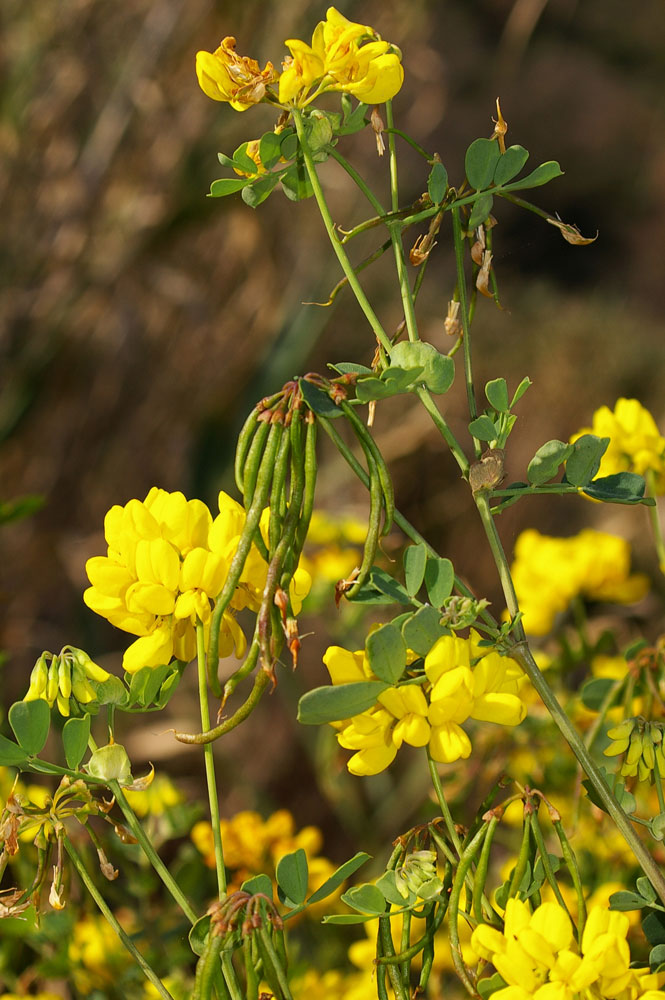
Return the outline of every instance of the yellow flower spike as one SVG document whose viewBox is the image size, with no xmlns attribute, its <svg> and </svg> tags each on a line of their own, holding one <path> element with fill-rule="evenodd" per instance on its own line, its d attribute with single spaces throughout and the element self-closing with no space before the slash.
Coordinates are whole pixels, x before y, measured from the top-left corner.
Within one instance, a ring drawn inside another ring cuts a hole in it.
<svg viewBox="0 0 665 1000">
<path fill-rule="evenodd" d="M 230 36 L 223 39 L 218 48 L 212 53 L 205 51 L 198 51 L 196 57 L 196 71 L 199 85 L 206 95 L 215 101 L 228 102 L 236 111 L 243 111 L 264 100 L 268 86 L 279 78 L 270 62 L 261 70 L 256 60 L 236 54 L 236 39 Z"/>
</svg>

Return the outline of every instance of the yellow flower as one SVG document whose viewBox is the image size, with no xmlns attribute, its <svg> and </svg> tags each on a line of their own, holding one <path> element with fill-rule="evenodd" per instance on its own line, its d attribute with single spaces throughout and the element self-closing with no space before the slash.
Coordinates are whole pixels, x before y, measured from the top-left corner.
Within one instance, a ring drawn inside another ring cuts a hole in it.
<svg viewBox="0 0 665 1000">
<path fill-rule="evenodd" d="M 590 600 L 599 600 L 627 604 L 639 601 L 646 593 L 650 582 L 644 574 L 630 574 L 630 545 L 625 539 L 603 532 L 587 529 L 570 538 L 557 538 L 541 534 L 532 528 L 520 533 L 515 546 L 515 558 L 511 570 L 526 631 L 533 635 L 544 635 L 552 629 L 556 616 L 565 610 L 573 599 L 578 595 Z"/>
<path fill-rule="evenodd" d="M 111 926 L 103 916 L 87 916 L 78 920 L 74 927 L 68 950 L 72 979 L 78 991 L 87 996 L 95 990 L 103 990 L 118 979 L 118 974 L 130 967 L 133 960 Z M 124 912 L 115 914 L 125 931 L 131 933 L 135 931 L 132 915 Z"/>
<path fill-rule="evenodd" d="M 636 399 L 619 398 L 613 411 L 604 405 L 594 412 L 591 428 L 583 428 L 571 438 L 571 443 L 587 433 L 610 438 L 610 442 L 601 462 L 598 476 L 607 476 L 628 470 L 644 476 L 650 471 L 654 473 L 656 482 L 656 494 L 665 493 L 665 438 L 660 434 L 653 417 Z"/>
<path fill-rule="evenodd" d="M 212 53 L 205 51 L 198 51 L 196 57 L 196 69 L 199 85 L 206 95 L 214 100 L 228 102 L 235 110 L 242 111 L 264 100 L 268 86 L 279 78 L 270 61 L 262 71 L 254 59 L 236 54 L 236 39 L 230 36 L 223 39 L 218 48 Z"/>
<path fill-rule="evenodd" d="M 472 947 L 483 958 L 490 961 L 508 985 L 494 994 L 497 1000 L 571 1000 L 579 996 L 618 997 L 625 990 L 631 990 L 630 996 L 635 997 L 641 985 L 652 986 L 643 979 L 650 975 L 648 970 L 630 969 L 630 952 L 626 937 L 630 924 L 625 914 L 610 910 L 605 906 L 595 906 L 590 910 L 582 937 L 581 952 L 577 949 L 571 922 L 567 914 L 556 902 L 544 902 L 531 913 L 528 903 L 513 897 L 506 904 L 503 932 L 484 924 L 479 925 L 472 934 Z"/>
<path fill-rule="evenodd" d="M 479 645 L 480 636 L 473 629 L 468 640 L 458 636 L 443 636 L 433 646 L 424 662 L 425 684 L 407 683 L 389 687 L 379 695 L 377 705 L 350 719 L 333 723 L 338 730 L 337 741 L 343 748 L 356 751 L 347 763 L 348 770 L 355 775 L 371 775 L 379 773 L 391 764 L 403 742 L 416 747 L 428 746 L 432 758 L 442 764 L 468 758 L 472 748 L 470 738 L 461 725 L 469 719 L 514 726 L 522 721 L 526 713 L 526 706 L 519 690 L 523 675 L 517 662 Z M 327 650 L 324 659 L 333 684 L 346 684 L 375 679 L 364 651 L 351 652 L 335 645 Z M 413 663 L 416 654 L 408 653 L 407 659 Z"/>
<path fill-rule="evenodd" d="M 319 93 L 329 91 L 347 92 L 365 104 L 381 103 L 394 97 L 401 87 L 404 75 L 399 50 L 388 42 L 383 41 L 371 27 L 351 22 L 331 6 L 327 12 L 325 21 L 320 21 L 313 33 L 311 46 L 297 39 L 290 39 L 285 43 L 292 54 L 285 60 L 279 83 L 279 99 L 282 104 L 303 107 Z M 309 92 L 316 85 L 315 94 Z"/>
<path fill-rule="evenodd" d="M 139 817 L 154 816 L 161 816 L 170 809 L 184 801 L 184 796 L 176 787 L 167 775 L 157 774 L 148 788 L 140 791 L 125 790 L 125 794 L 134 811 Z"/>
<path fill-rule="evenodd" d="M 186 500 L 182 493 L 170 493 L 153 487 L 144 501 L 130 500 L 124 507 L 114 506 L 105 517 L 105 534 L 108 545 L 107 555 L 89 558 L 85 568 L 92 586 L 84 592 L 85 604 L 112 624 L 139 637 L 124 653 L 123 668 L 130 673 L 170 662 L 173 657 L 186 662 L 196 656 L 196 620 L 209 627 L 212 604 L 222 589 L 245 522 L 245 510 L 222 491 L 219 495 L 219 514 L 214 520 L 208 508 L 199 500 Z M 268 566 L 253 546 L 231 602 L 231 609 L 259 608 Z M 220 656 L 243 655 L 247 642 L 230 608 L 223 615 L 220 637 Z M 292 606 L 296 615 L 312 581 L 305 571 L 297 569 L 290 590 Z M 262 526 L 267 530 L 270 512 L 266 510 Z"/>
<path fill-rule="evenodd" d="M 254 874 L 266 873 L 273 877 L 277 863 L 286 854 L 301 848 L 306 852 L 309 869 L 309 893 L 314 892 L 332 873 L 335 866 L 320 854 L 323 837 L 318 827 L 308 826 L 296 831 L 295 819 L 287 809 L 277 810 L 264 821 L 259 813 L 251 810 L 240 811 L 230 819 L 221 819 L 220 826 L 226 867 L 232 874 L 229 892 L 239 888 L 243 881 Z M 208 867 L 215 868 L 214 842 L 212 828 L 209 822 L 202 821 L 194 825 L 191 834 L 191 839 Z M 330 902 L 330 898 L 326 899 L 326 907 Z"/>
</svg>

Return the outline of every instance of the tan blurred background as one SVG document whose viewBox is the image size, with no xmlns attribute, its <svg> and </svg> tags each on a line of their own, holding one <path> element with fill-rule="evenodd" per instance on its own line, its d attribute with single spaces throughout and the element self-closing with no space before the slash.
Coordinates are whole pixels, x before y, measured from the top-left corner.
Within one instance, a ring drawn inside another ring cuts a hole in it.
<svg viewBox="0 0 665 1000">
<path fill-rule="evenodd" d="M 272 127 L 274 116 L 264 107 L 241 114 L 207 99 L 195 83 L 194 53 L 233 33 L 241 53 L 280 63 L 285 37 L 308 38 L 327 5 L 303 0 L 279 3 L 197 0 L 2 0 L 0 148 L 0 501 L 24 494 L 44 495 L 41 512 L 0 530 L 0 608 L 6 701 L 20 697 L 35 656 L 68 642 L 83 646 L 107 665 L 116 663 L 125 639 L 82 606 L 85 558 L 103 551 L 102 520 L 107 507 L 144 495 L 153 484 L 214 503 L 218 488 L 229 488 L 234 434 L 254 401 L 295 374 L 324 367 L 326 360 L 371 360 L 372 339 L 348 293 L 339 296 L 334 310 L 300 304 L 325 299 L 339 276 L 312 201 L 293 206 L 278 190 L 255 213 L 237 198 L 206 199 L 209 183 L 221 173 L 215 156 Z M 527 373 L 535 384 L 522 402 L 508 465 L 509 479 L 519 479 L 536 447 L 550 437 L 566 438 L 619 395 L 638 396 L 664 428 L 665 286 L 665 9 L 661 0 L 643 0 L 629 10 L 622 0 L 410 0 L 340 3 L 337 7 L 351 19 L 371 24 L 402 48 L 407 80 L 395 103 L 396 123 L 442 157 L 453 182 L 461 180 L 464 149 L 474 137 L 490 134 L 497 94 L 510 128 L 508 139 L 530 149 L 533 163 L 559 158 L 566 175 L 533 195 L 536 202 L 599 240 L 588 247 L 570 247 L 552 227 L 505 204 L 498 206 L 495 263 L 505 311 L 481 301 L 474 336 L 479 382 L 503 374 L 512 388 Z M 498 609 L 500 599 L 465 488 L 425 418 L 404 398 L 379 412 L 375 431 L 395 475 L 399 505 Z M 226 806 L 253 804 L 249 785 L 264 778 L 274 801 L 312 780 L 296 761 L 319 752 L 311 734 L 299 732 L 291 712 L 299 686 L 325 682 L 319 654 L 326 643 L 326 621 L 318 618 L 305 648 L 302 673 L 264 708 L 280 753 L 256 754 L 255 736 L 236 734 L 221 754 L 237 779 L 237 752 L 243 756 L 244 790 Z M 645 512 L 561 502 L 520 504 L 501 517 L 507 547 L 527 522 L 564 535 L 585 524 L 620 530 L 636 542 L 638 562 L 650 567 Z M 432 258 L 419 309 L 423 334 L 446 350 L 443 320 L 455 277 L 445 228 Z M 335 510 L 364 502 L 338 461 L 331 457 L 321 476 L 320 505 Z M 337 222 L 352 225 L 365 210 L 334 164 L 321 171 Z M 387 258 L 362 278 L 391 330 L 400 319 Z M 372 137 L 343 139 L 345 149 L 385 193 L 387 163 L 377 159 Z M 426 187 L 423 163 L 401 146 L 403 202 L 414 200 Z M 191 759 L 152 726 L 142 745 L 145 757 L 177 755 L 178 770 L 191 771 Z M 442 404 L 455 431 L 465 437 L 463 385 L 459 382 Z M 195 709 L 184 694 L 176 709 L 181 722 Z M 375 806 L 386 787 L 375 781 Z"/>
</svg>

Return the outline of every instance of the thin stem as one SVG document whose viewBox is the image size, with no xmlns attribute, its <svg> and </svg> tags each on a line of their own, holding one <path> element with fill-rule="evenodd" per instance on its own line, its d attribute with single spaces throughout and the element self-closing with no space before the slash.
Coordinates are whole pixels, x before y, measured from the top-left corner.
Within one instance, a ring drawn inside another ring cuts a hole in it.
<svg viewBox="0 0 665 1000">
<path fill-rule="evenodd" d="M 466 278 L 464 263 L 464 241 L 459 206 L 459 202 L 452 207 L 453 229 L 458 291 L 463 332 L 464 366 L 468 405 L 471 420 L 475 420 L 478 414 L 472 372 L 470 331 L 469 306 L 467 295 Z M 480 442 L 474 438 L 474 447 L 478 457 L 481 451 Z"/>
<path fill-rule="evenodd" d="M 102 896 L 86 868 L 82 858 L 67 836 L 64 836 L 63 840 L 65 848 L 80 878 L 101 912 L 125 947 L 130 953 L 146 977 L 164 1000 L 174 1000 L 173 996 L 166 988 L 161 980 L 124 930 Z"/>
<path fill-rule="evenodd" d="M 414 148 L 428 163 L 432 164 L 433 157 L 428 152 L 409 136 L 401 130 L 391 126 L 390 128 L 386 128 L 385 131 L 389 136 L 390 139 L 391 135 L 397 135 Z M 387 102 L 387 106 L 391 106 L 391 102 Z M 390 120 L 392 120 L 392 115 L 390 115 Z"/>
<path fill-rule="evenodd" d="M 519 622 L 515 626 L 516 645 L 511 649 L 511 656 L 519 662 L 550 714 L 554 722 L 583 768 L 604 806 L 663 902 L 665 903 L 665 879 L 658 866 L 636 833 L 629 818 L 615 798 L 580 736 L 556 698 L 535 661 L 528 645 L 523 628 Z M 482 490 L 474 496 L 499 573 L 510 617 L 515 618 L 519 611 L 519 607 L 509 567 L 491 513 L 487 496 Z"/>
<path fill-rule="evenodd" d="M 123 814 L 130 830 L 148 859 L 166 887 L 189 921 L 194 924 L 198 917 L 179 886 L 157 853 L 127 799 L 120 785 L 115 779 L 108 783 Z"/>
<path fill-rule="evenodd" d="M 436 764 L 432 758 L 428 748 L 427 752 L 428 764 L 431 778 L 437 798 L 438 803 L 450 838 L 457 852 L 459 857 L 462 852 L 461 841 L 455 827 L 454 821 L 445 797 L 442 785 Z"/>
<path fill-rule="evenodd" d="M 223 899 L 226 894 L 226 876 L 221 835 L 219 805 L 216 783 L 213 750 L 211 743 L 206 743 L 204 747 L 204 756 L 207 786 L 215 853 L 216 870 L 219 898 Z M 198 677 L 202 731 L 207 732 L 210 728 L 210 718 L 207 681 L 204 625 L 197 619 L 196 629 Z"/>
<path fill-rule="evenodd" d="M 334 251 L 361 308 L 378 341 L 385 351 L 389 353 L 392 345 L 390 338 L 383 328 L 358 280 L 350 261 L 337 236 L 332 218 L 321 186 L 311 152 L 308 145 L 301 112 L 294 108 L 293 117 L 307 172 L 325 228 Z"/>
<path fill-rule="evenodd" d="M 652 531 L 660 568 L 661 572 L 665 574 L 665 544 L 657 506 L 648 507 Z M 655 472 L 651 469 L 647 469 L 645 476 L 648 488 L 648 495 L 654 498 L 656 497 L 655 482 Z"/>
<path fill-rule="evenodd" d="M 415 391 L 431 418 L 433 422 L 446 442 L 461 471 L 464 478 L 468 478 L 469 470 L 469 463 L 461 446 L 450 429 L 445 419 L 434 402 L 430 392 L 424 385 Z"/>
<path fill-rule="evenodd" d="M 330 155 L 348 174 L 368 200 L 377 213 L 379 217 L 385 215 L 385 209 L 378 199 L 355 168 L 334 147 L 330 147 L 329 150 Z"/>
<path fill-rule="evenodd" d="M 414 342 L 419 340 L 413 295 L 407 271 L 401 232 L 402 228 L 401 223 L 395 222 L 388 225 L 390 235 L 393 248 L 407 332 L 410 341 Z M 389 99 L 386 103 L 386 114 L 389 131 L 388 136 L 391 197 L 391 206 L 393 213 L 399 209 L 399 196 L 396 152 L 392 103 Z"/>
<path fill-rule="evenodd" d="M 339 452 L 352 470 L 367 489 L 369 486 L 369 477 L 337 431 L 332 422 L 319 415 L 318 421 L 335 445 Z M 430 555 L 438 559 L 439 554 L 422 535 L 397 509 L 394 515 L 394 522 L 415 544 L 423 544 Z M 475 595 L 459 577 L 455 576 L 455 589 L 464 596 L 475 599 Z M 485 608 L 480 611 L 480 616 L 488 627 L 494 631 L 497 627 L 497 623 L 493 617 Z"/>
</svg>

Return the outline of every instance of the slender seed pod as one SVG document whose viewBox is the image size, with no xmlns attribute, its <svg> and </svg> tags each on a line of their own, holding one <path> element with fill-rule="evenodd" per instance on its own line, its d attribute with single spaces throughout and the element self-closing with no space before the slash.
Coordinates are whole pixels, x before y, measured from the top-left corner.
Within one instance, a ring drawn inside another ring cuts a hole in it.
<svg viewBox="0 0 665 1000">
<path fill-rule="evenodd" d="M 284 491 L 287 474 L 290 464 L 292 441 L 292 432 L 285 428 L 276 457 L 270 496 L 270 514 L 268 552 L 273 553 L 281 536 L 284 501 Z"/>
<path fill-rule="evenodd" d="M 487 824 L 487 831 L 483 844 L 474 879 L 473 892 L 473 911 L 476 919 L 480 924 L 487 919 L 483 911 L 483 898 L 488 873 L 491 849 L 494 836 L 499 820 L 498 816 L 492 815 Z"/>
<path fill-rule="evenodd" d="M 256 432 L 259 414 L 261 411 L 257 404 L 246 419 L 240 432 L 237 441 L 234 464 L 234 469 L 235 481 L 238 489 L 242 494 L 244 483 L 244 470 L 249 450 Z"/>
<path fill-rule="evenodd" d="M 526 871 L 529 860 L 531 856 L 531 827 L 529 819 L 530 813 L 527 812 L 527 804 L 525 801 L 525 808 L 522 839 L 517 861 L 512 876 L 509 888 L 508 897 L 514 897 L 519 891 L 520 885 Z"/>
<path fill-rule="evenodd" d="M 552 867 L 542 831 L 538 819 L 538 813 L 534 812 L 531 816 L 531 827 L 545 875 L 549 883 L 560 906 L 571 916 L 558 884 L 554 871 Z"/>
<path fill-rule="evenodd" d="M 247 1000 L 258 1000 L 260 981 L 252 954 L 252 936 L 248 935 L 243 938 L 243 945 L 242 943 L 246 985 L 246 996 Z"/>
<path fill-rule="evenodd" d="M 391 478 L 384 459 L 373 438 L 353 408 L 349 403 L 343 402 L 340 405 L 351 424 L 356 435 L 366 454 L 369 449 L 375 461 L 379 478 L 382 486 L 385 508 L 385 518 L 382 535 L 386 535 L 391 529 L 394 517 L 395 509 L 394 489 Z"/>
<path fill-rule="evenodd" d="M 248 450 L 242 473 L 242 484 L 240 488 L 243 496 L 245 506 L 251 503 L 267 439 L 273 426 L 269 418 L 257 422 L 256 430 Z"/>
<path fill-rule="evenodd" d="M 306 418 L 306 428 L 304 466 L 304 493 L 302 509 L 296 536 L 296 550 L 299 556 L 303 549 L 309 528 L 314 506 L 317 469 L 316 454 L 317 422 L 313 411 L 308 411 Z"/>
<path fill-rule="evenodd" d="M 205 1000 L 212 996 L 213 981 L 223 1000 L 231 1000 L 225 981 L 222 986 L 223 977 L 215 975 L 219 965 L 219 955 L 223 942 L 223 935 L 215 934 L 211 930 L 209 934 L 202 954 L 197 962 L 194 988 L 192 994 L 192 1000 Z"/>
<path fill-rule="evenodd" d="M 370 477 L 370 509 L 367 535 L 365 541 L 363 556 L 359 573 L 353 585 L 345 593 L 346 598 L 351 600 L 366 581 L 373 565 L 376 554 L 380 532 L 382 507 L 383 503 L 383 492 L 374 460 L 372 454 L 367 454 Z"/>
<path fill-rule="evenodd" d="M 263 976 L 273 994 L 280 1000 L 284 1000 L 284 994 L 280 982 L 280 971 L 275 963 L 276 955 L 267 928 L 263 926 L 256 931 L 256 939 L 257 949 L 262 961 L 263 969 Z"/>
<path fill-rule="evenodd" d="M 266 505 L 272 480 L 276 456 L 281 437 L 282 425 L 274 424 L 270 427 L 268 438 L 259 469 L 252 501 L 246 514 L 245 523 L 223 587 L 216 601 L 211 620 L 209 647 L 207 661 L 207 673 L 209 685 L 216 696 L 221 697 L 222 691 L 218 676 L 219 648 L 219 634 L 223 615 L 231 601 L 259 526 L 261 515 Z"/>
</svg>

